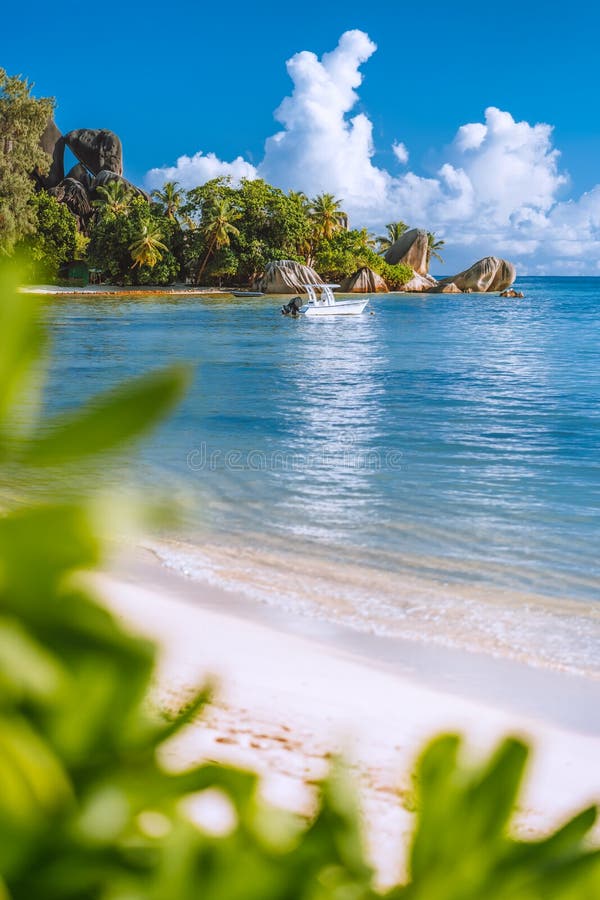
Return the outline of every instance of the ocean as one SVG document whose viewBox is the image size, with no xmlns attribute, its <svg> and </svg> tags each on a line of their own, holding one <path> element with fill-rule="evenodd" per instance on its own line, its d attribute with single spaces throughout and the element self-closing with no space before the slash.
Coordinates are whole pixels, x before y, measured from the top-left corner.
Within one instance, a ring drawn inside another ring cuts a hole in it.
<svg viewBox="0 0 600 900">
<path fill-rule="evenodd" d="M 522 659 L 532 664 L 600 676 L 600 278 L 530 278 L 517 281 L 525 299 L 508 300 L 494 295 L 378 295 L 362 316 L 324 320 L 291 320 L 280 315 L 281 298 L 56 298 L 47 304 L 55 351 L 47 394 L 51 410 L 72 406 L 129 376 L 178 359 L 194 365 L 194 382 L 182 405 L 137 451 L 127 473 L 138 483 L 177 500 L 180 522 L 145 541 L 168 567 L 236 589 L 252 599 L 363 630 L 435 642 Z"/>
</svg>

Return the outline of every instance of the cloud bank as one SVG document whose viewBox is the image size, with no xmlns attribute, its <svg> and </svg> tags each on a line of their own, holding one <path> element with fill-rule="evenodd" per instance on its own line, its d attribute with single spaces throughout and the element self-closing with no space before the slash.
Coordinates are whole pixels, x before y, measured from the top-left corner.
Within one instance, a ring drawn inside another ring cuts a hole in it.
<svg viewBox="0 0 600 900">
<path fill-rule="evenodd" d="M 372 123 L 365 113 L 352 114 L 359 100 L 357 90 L 362 82 L 361 67 L 377 49 L 365 32 L 355 30 L 344 33 L 335 49 L 319 58 L 307 50 L 294 55 L 286 64 L 294 88 L 274 113 L 282 129 L 266 140 L 264 158 L 257 168 L 239 156 L 231 162 L 219 160 L 212 152 L 180 157 L 174 166 L 151 169 L 145 181 L 152 188 L 174 179 L 187 189 L 222 174 L 235 180 L 260 177 L 286 190 L 301 190 L 311 195 L 327 190 L 342 199 L 353 225 L 382 229 L 385 223 L 399 219 L 436 231 L 447 240 L 449 264 L 465 265 L 486 254 L 505 255 L 516 263 L 521 272 L 600 273 L 600 184 L 578 199 L 561 200 L 570 180 L 560 166 L 560 153 L 554 146 L 551 125 L 515 121 L 510 113 L 491 106 L 485 110 L 484 121 L 462 124 L 444 153 L 445 162 L 429 177 L 407 169 L 410 149 L 399 139 L 392 144 L 396 173 L 376 165 Z"/>
</svg>

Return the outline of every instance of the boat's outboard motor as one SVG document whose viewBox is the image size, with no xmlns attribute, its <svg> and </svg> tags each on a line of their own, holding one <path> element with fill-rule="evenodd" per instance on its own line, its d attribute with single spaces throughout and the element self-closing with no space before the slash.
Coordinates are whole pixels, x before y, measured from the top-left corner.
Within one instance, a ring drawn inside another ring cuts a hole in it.
<svg viewBox="0 0 600 900">
<path fill-rule="evenodd" d="M 301 297 L 297 296 L 281 307 L 281 313 L 287 316 L 298 317 L 301 308 L 303 304 Z"/>
</svg>

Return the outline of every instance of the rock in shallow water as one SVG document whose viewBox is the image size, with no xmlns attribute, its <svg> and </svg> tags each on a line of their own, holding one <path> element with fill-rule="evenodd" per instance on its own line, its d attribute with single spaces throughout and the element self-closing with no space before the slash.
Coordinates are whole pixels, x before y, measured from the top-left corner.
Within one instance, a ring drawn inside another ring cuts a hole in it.
<svg viewBox="0 0 600 900">
<path fill-rule="evenodd" d="M 429 289 L 428 293 L 460 294 L 462 292 L 453 281 L 449 283 L 437 284 Z"/>
<path fill-rule="evenodd" d="M 304 292 L 306 283 L 323 284 L 323 279 L 311 268 L 291 260 L 280 260 L 267 263 L 264 275 L 255 282 L 254 289 L 265 293 L 295 294 Z"/>
<path fill-rule="evenodd" d="M 428 292 L 437 285 L 437 283 L 433 276 L 427 275 L 421 275 L 415 273 L 412 279 L 405 284 L 402 290 L 406 292 Z"/>
<path fill-rule="evenodd" d="M 388 292 L 388 288 L 383 278 L 378 274 L 368 267 L 363 267 L 352 275 L 342 281 L 341 290 L 346 293 L 381 293 Z"/>
<path fill-rule="evenodd" d="M 516 278 L 516 271 L 513 264 L 505 260 L 491 256 L 479 260 L 468 269 L 454 276 L 444 279 L 440 284 L 447 284 L 454 283 L 461 291 L 486 292 L 502 291 L 510 286 Z"/>
</svg>

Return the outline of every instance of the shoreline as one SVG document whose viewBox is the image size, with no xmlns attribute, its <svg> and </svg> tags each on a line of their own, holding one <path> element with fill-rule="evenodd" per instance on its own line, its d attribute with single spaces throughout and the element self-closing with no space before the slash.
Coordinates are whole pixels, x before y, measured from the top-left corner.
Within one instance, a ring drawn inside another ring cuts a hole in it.
<svg viewBox="0 0 600 900">
<path fill-rule="evenodd" d="M 248 602 L 267 606 L 299 620 L 310 618 L 355 637 L 370 634 L 391 642 L 405 640 L 408 646 L 434 645 L 438 653 L 466 652 L 485 655 L 554 673 L 559 672 L 600 682 L 597 649 L 600 644 L 600 610 L 593 603 L 497 585 L 455 578 L 450 570 L 442 577 L 429 577 L 422 571 L 425 562 L 432 571 L 439 571 L 439 560 L 405 559 L 405 570 L 391 570 L 366 559 L 360 560 L 335 554 L 315 555 L 311 547 L 294 542 L 293 551 L 256 530 L 251 541 L 230 536 L 223 540 L 209 533 L 190 539 L 167 536 L 142 542 L 163 567 L 192 581 L 207 582 L 244 596 Z"/>
<path fill-rule="evenodd" d="M 117 286 L 89 285 L 84 287 L 45 285 L 27 285 L 20 288 L 20 292 L 32 294 L 37 296 L 104 297 L 127 295 L 133 295 L 141 297 L 158 296 L 213 296 L 229 296 L 233 291 L 207 287 L 194 287 L 182 285 L 171 287 L 159 287 L 153 288 L 146 286 Z"/>
<path fill-rule="evenodd" d="M 590 693 L 596 686 L 574 676 L 542 671 L 461 651 L 443 652 L 437 647 L 394 641 L 392 645 L 373 635 L 344 635 L 344 629 L 279 612 L 207 583 L 192 582 L 161 567 L 148 553 L 137 553 L 95 580 L 109 607 L 128 625 L 159 642 L 162 657 L 157 682 L 157 695 L 165 704 L 179 702 L 211 673 L 219 680 L 216 697 L 207 714 L 191 726 L 170 753 L 170 763 L 179 767 L 204 758 L 253 767 L 263 776 L 263 791 L 270 802 L 309 813 L 314 780 L 324 775 L 332 755 L 343 753 L 357 777 L 371 855 L 383 884 L 390 884 L 401 875 L 402 862 L 398 851 L 410 828 L 410 771 L 416 754 L 428 738 L 441 731 L 458 730 L 467 736 L 469 751 L 486 752 L 506 733 L 525 735 L 536 749 L 517 824 L 519 833 L 533 835 L 555 826 L 572 811 L 600 798 L 600 773 L 596 763 L 600 749 L 600 725 Z M 586 711 L 593 720 L 584 733 Z"/>
</svg>

